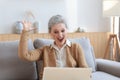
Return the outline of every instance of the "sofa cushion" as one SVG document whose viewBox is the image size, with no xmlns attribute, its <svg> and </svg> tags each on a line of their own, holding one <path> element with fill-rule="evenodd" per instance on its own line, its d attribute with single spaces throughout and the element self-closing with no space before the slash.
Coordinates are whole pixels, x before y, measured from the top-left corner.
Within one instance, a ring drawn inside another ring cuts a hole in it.
<svg viewBox="0 0 120 80">
<path fill-rule="evenodd" d="M 120 78 L 110 74 L 104 72 L 98 71 L 94 72 L 92 74 L 92 80 L 120 80 Z"/>
<path fill-rule="evenodd" d="M 80 44 L 83 49 L 83 50 L 85 54 L 86 60 L 89 67 L 92 68 L 92 71 L 96 71 L 96 65 L 95 60 L 93 47 L 91 46 L 90 41 L 88 38 L 84 37 L 80 38 L 76 39 L 78 38 L 75 39 L 69 39 L 70 41 Z M 35 48 L 39 48 L 46 45 L 50 45 L 53 41 L 52 39 L 43 39 L 37 38 L 39 39 L 35 39 L 34 42 L 34 46 Z"/>
<path fill-rule="evenodd" d="M 23 61 L 20 59 L 19 60 L 18 53 L 18 47 L 19 41 L 3 41 L 5 42 L 0 42 L 0 80 L 36 80 L 37 78 L 36 66 L 35 62 L 31 62 Z M 33 49 L 32 41 L 30 39 L 28 42 L 29 50 Z"/>
</svg>

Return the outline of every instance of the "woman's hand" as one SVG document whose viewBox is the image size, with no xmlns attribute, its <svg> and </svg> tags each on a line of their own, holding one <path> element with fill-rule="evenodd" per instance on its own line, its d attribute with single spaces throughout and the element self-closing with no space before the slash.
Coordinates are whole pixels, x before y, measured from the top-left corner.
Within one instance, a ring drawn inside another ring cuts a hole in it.
<svg viewBox="0 0 120 80">
<path fill-rule="evenodd" d="M 22 22 L 23 26 L 23 30 L 28 31 L 30 31 L 34 29 L 32 26 L 32 23 L 31 22 L 23 21 Z"/>
</svg>

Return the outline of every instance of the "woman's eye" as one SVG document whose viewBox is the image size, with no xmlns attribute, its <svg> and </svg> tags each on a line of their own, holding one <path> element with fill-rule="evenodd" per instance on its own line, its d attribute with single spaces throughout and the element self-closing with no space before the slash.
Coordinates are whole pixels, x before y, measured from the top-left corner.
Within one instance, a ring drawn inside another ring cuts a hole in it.
<svg viewBox="0 0 120 80">
<path fill-rule="evenodd" d="M 63 32 L 65 32 L 65 30 L 60 31 Z"/>
<path fill-rule="evenodd" d="M 57 32 L 59 31 L 54 31 L 55 34 L 59 33 Z"/>
</svg>

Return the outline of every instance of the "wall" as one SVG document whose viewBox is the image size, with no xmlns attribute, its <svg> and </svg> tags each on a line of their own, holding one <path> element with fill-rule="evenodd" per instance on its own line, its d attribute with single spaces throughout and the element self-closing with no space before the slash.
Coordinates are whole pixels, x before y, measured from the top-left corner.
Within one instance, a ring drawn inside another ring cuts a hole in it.
<svg viewBox="0 0 120 80">
<path fill-rule="evenodd" d="M 26 11 L 32 11 L 35 16 L 35 19 L 31 21 L 39 21 L 41 26 L 40 28 L 40 32 L 43 33 L 44 33 L 48 32 L 47 25 L 49 19 L 52 15 L 59 14 L 63 15 L 68 21 L 69 31 L 69 32 L 73 32 L 77 29 L 78 25 L 80 28 L 81 26 L 86 28 L 88 32 L 105 32 L 110 31 L 109 26 L 109 22 L 110 22 L 108 18 L 103 18 L 102 15 L 102 0 L 77 0 L 77 4 L 78 6 L 75 12 L 73 11 L 76 15 L 72 14 L 71 13 L 68 9 L 71 5 L 70 6 L 69 0 L 0 0 L 0 34 L 10 33 L 14 33 L 13 32 L 14 25 L 16 21 L 20 21 L 24 19 L 24 17 L 23 17 Z M 77 18 L 73 18 L 76 16 L 77 14 Z M 74 10 L 73 8 L 72 10 Z M 73 20 L 73 24 L 72 22 Z M 76 12 L 78 13 L 75 13 Z M 78 22 L 75 22 L 76 21 Z"/>
<path fill-rule="evenodd" d="M 106 17 L 103 17 L 102 14 L 102 0 L 78 0 L 78 26 L 87 28 L 87 31 L 94 32 L 105 32 L 110 31 L 110 19 Z"/>
</svg>

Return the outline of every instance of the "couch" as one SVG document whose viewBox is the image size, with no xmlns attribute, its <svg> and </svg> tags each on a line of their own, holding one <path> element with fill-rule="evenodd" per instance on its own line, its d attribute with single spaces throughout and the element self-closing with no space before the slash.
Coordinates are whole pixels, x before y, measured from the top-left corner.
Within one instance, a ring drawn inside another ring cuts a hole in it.
<svg viewBox="0 0 120 80">
<path fill-rule="evenodd" d="M 103 59 L 104 54 L 107 43 L 109 36 L 110 33 L 104 32 L 98 33 L 100 32 L 96 32 L 91 33 L 69 33 L 67 38 L 73 42 L 79 43 L 82 47 L 85 54 L 86 60 L 90 68 L 91 66 L 92 70 L 92 80 L 120 80 L 120 63 L 118 62 L 109 60 L 109 54 L 107 59 Z M 39 76 L 39 71 L 40 71 L 42 64 L 41 66 L 42 61 L 34 62 L 30 62 L 21 60 L 18 56 L 18 52 L 17 54 L 18 48 L 20 35 L 18 34 L 0 34 L 0 80 L 39 80 L 40 74 Z M 35 48 L 38 48 L 45 45 L 49 45 L 52 41 L 50 35 L 46 33 L 43 33 L 39 34 L 33 34 L 30 36 L 31 38 L 28 42 L 29 50 L 31 50 Z"/>
</svg>

